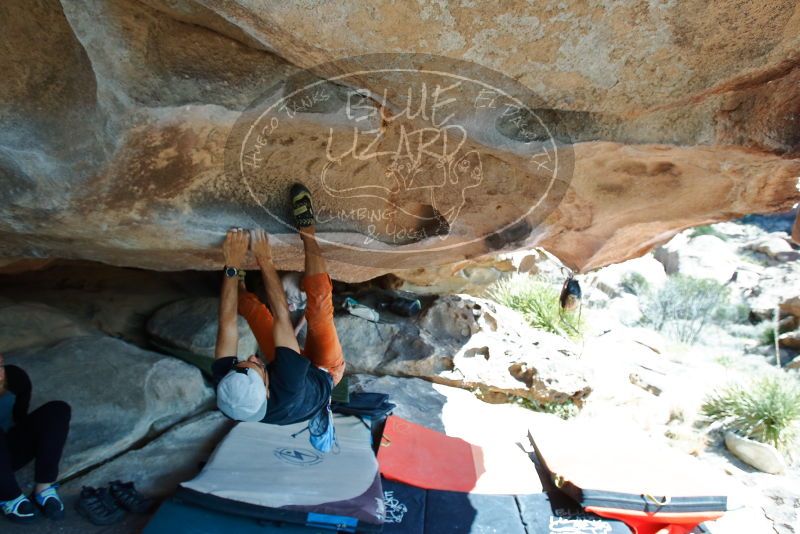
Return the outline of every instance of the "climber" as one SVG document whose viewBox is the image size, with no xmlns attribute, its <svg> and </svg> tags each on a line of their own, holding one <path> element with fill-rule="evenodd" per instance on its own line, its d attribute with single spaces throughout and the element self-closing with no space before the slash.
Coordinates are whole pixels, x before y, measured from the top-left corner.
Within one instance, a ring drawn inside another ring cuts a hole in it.
<svg viewBox="0 0 800 534">
<path fill-rule="evenodd" d="M 310 192 L 303 186 L 295 183 L 291 191 L 292 208 L 305 252 L 305 271 L 301 286 L 307 296 L 305 316 L 308 325 L 305 347 L 301 352 L 292 324 L 289 310 L 281 281 L 273 264 L 268 236 L 263 230 L 249 230 L 233 229 L 228 232 L 223 247 L 225 266 L 219 312 L 219 327 L 212 371 L 217 384 L 217 405 L 226 416 L 239 421 L 255 421 L 283 425 L 308 420 L 321 412 L 329 402 L 333 386 L 341 380 L 345 367 L 343 354 L 333 321 L 332 283 L 315 236 L 315 222 Z M 263 276 L 269 309 L 252 293 L 247 290 L 239 275 L 246 259 L 248 243 Z M 237 361 L 238 337 L 237 310 L 247 321 L 255 336 L 265 362 L 256 354 L 243 361 Z"/>
<path fill-rule="evenodd" d="M 62 401 L 49 401 L 28 414 L 32 388 L 28 374 L 18 366 L 5 365 L 4 358 L 0 354 L 0 507 L 7 518 L 16 522 L 28 522 L 36 519 L 40 512 L 50 519 L 57 520 L 64 518 L 64 505 L 57 492 L 58 467 L 69 429 L 71 410 L 69 405 Z M 33 494 L 30 498 L 23 494 L 14 476 L 14 472 L 35 459 L 35 486 Z"/>
</svg>

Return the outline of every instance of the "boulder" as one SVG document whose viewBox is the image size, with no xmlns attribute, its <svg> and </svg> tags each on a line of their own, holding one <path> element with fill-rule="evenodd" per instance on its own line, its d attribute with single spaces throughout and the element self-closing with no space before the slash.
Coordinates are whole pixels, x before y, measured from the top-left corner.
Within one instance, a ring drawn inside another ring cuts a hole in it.
<svg viewBox="0 0 800 534">
<path fill-rule="evenodd" d="M 562 281 L 564 276 L 564 267 L 562 263 L 541 249 L 532 249 L 467 260 L 445 265 L 422 267 L 414 270 L 398 271 L 394 273 L 401 281 L 397 289 L 425 295 L 433 295 L 463 293 L 479 297 L 484 296 L 488 288 L 493 284 L 516 273 L 536 275 L 541 279 L 553 281 Z"/>
<path fill-rule="evenodd" d="M 728 450 L 741 460 L 751 466 L 761 471 L 772 474 L 783 474 L 786 469 L 786 463 L 782 455 L 772 446 L 768 444 L 758 442 L 738 435 L 732 432 L 725 432 L 725 444 Z"/>
<path fill-rule="evenodd" d="M 778 340 L 780 347 L 797 350 L 800 350 L 800 330 L 796 330 L 788 332 L 779 335 Z"/>
<path fill-rule="evenodd" d="M 147 496 L 164 497 L 172 494 L 180 483 L 190 479 L 199 472 L 202 462 L 206 461 L 218 443 L 235 424 L 217 410 L 205 413 L 172 428 L 140 449 L 132 450 L 76 479 L 69 482 L 65 490 L 78 489 L 82 486 L 100 487 L 112 480 L 132 481 L 138 490 Z"/>
<path fill-rule="evenodd" d="M 0 20 L 9 21 L 0 37 L 1 146 L 0 253 L 6 263 L 18 259 L 76 258 L 159 270 L 218 269 L 223 263 L 219 245 L 227 228 L 249 221 L 266 227 L 275 237 L 275 261 L 281 269 L 301 270 L 300 240 L 286 223 L 285 194 L 298 175 L 311 184 L 323 219 L 319 229 L 334 277 L 352 281 L 369 279 L 381 273 L 451 263 L 491 253 L 543 246 L 573 268 L 585 271 L 639 256 L 683 228 L 752 213 L 783 212 L 799 201 L 796 111 L 800 72 L 793 68 L 800 32 L 794 10 L 783 0 L 722 0 L 711 5 L 676 2 L 651 10 L 624 1 L 598 11 L 573 2 L 544 9 L 518 1 L 459 9 L 444 4 L 418 10 L 379 0 L 367 11 L 354 3 L 310 17 L 305 3 L 95 0 L 8 0 L 1 3 Z M 433 141 L 401 133 L 427 130 L 461 149 L 459 170 L 447 154 L 434 157 Z M 268 88 L 282 99 L 265 127 L 249 128 L 262 109 L 254 105 Z M 409 63 L 418 67 L 401 76 L 352 76 L 361 67 L 401 68 Z M 349 153 L 345 140 L 373 127 L 384 119 L 379 136 Z M 426 157 L 412 169 L 393 165 L 405 155 L 399 146 Z M 447 103 L 421 88 L 447 87 L 460 75 Z M 231 150 L 247 131 L 260 152 Z M 436 102 L 448 110 L 449 123 L 433 122 Z M 337 135 L 336 154 L 325 151 L 330 133 Z M 532 110 L 502 96 L 519 93 Z M 240 173 L 248 156 L 255 175 Z"/>
<path fill-rule="evenodd" d="M 749 249 L 766 255 L 773 259 L 780 261 L 791 261 L 800 258 L 800 254 L 791 247 L 788 236 L 771 234 L 767 236 L 747 245 Z"/>
<path fill-rule="evenodd" d="M 173 349 L 213 359 L 217 335 L 219 315 L 218 308 L 220 301 L 216 298 L 191 298 L 177 301 L 160 308 L 147 322 L 147 331 L 154 345 L 168 352 Z M 239 336 L 238 357 L 243 359 L 255 353 L 258 347 L 256 340 L 245 319 L 237 316 Z"/>
<path fill-rule="evenodd" d="M 576 348 L 572 343 L 558 336 L 531 328 L 517 312 L 489 301 L 464 295 L 451 295 L 438 298 L 416 319 L 386 318 L 391 324 L 376 324 L 356 317 L 344 316 L 335 319 L 350 371 L 382 375 L 412 376 L 469 389 L 479 389 L 488 397 L 504 402 L 510 394 L 543 403 L 562 403 L 573 402 L 579 405 L 592 390 L 575 356 Z"/>
<path fill-rule="evenodd" d="M 535 419 L 535 415 L 532 411 L 514 404 L 493 404 L 482 401 L 472 392 L 462 389 L 417 378 L 408 378 L 387 376 L 353 375 L 350 383 L 352 391 L 368 391 L 388 394 L 390 402 L 396 404 L 393 414 L 421 425 L 452 436 L 460 437 L 474 443 L 508 442 L 513 443 L 526 437 L 528 427 Z"/>
<path fill-rule="evenodd" d="M 16 304 L 9 301 L 0 304 L 0 353 L 6 352 L 26 347 L 47 345 L 71 337 L 87 335 L 94 330 L 66 312 L 41 303 L 24 302 Z"/>
<path fill-rule="evenodd" d="M 644 256 L 602 268 L 586 276 L 588 285 L 594 285 L 612 297 L 616 297 L 631 289 L 622 286 L 633 278 L 644 280 L 649 288 L 657 290 L 667 282 L 667 276 L 664 265 L 649 254 Z"/>
<path fill-rule="evenodd" d="M 780 311 L 781 315 L 791 315 L 797 318 L 800 318 L 800 296 L 794 296 L 781 302 L 779 306 Z"/>
<path fill-rule="evenodd" d="M 373 373 L 377 371 L 387 357 L 387 353 L 394 340 L 395 335 L 402 329 L 407 331 L 411 327 L 402 321 L 397 324 L 389 323 L 373 323 L 362 318 L 348 314 L 338 314 L 334 319 L 337 332 L 347 364 L 347 373 Z"/>
<path fill-rule="evenodd" d="M 21 366 L 29 375 L 33 385 L 32 409 L 50 400 L 64 400 L 72 406 L 72 419 L 69 436 L 61 463 L 60 477 L 64 478 L 89 467 L 103 462 L 125 451 L 153 433 L 157 433 L 210 405 L 214 391 L 206 385 L 198 369 L 175 358 L 144 350 L 117 339 L 96 335 L 68 339 L 47 347 L 28 348 L 10 352 L 6 357 L 7 363 Z"/>
<path fill-rule="evenodd" d="M 667 274 L 681 274 L 696 278 L 708 278 L 723 283 L 728 282 L 736 271 L 740 260 L 736 252 L 737 247 L 713 235 L 702 235 L 692 238 L 684 234 L 680 234 L 654 252 L 655 259 L 662 263 Z"/>
</svg>

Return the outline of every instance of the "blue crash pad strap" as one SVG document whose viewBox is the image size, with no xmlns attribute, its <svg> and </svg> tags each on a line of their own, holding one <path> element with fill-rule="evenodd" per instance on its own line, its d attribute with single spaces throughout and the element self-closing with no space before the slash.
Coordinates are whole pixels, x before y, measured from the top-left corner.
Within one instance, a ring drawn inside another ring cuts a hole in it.
<svg viewBox="0 0 800 534">
<path fill-rule="evenodd" d="M 358 522 L 355 518 L 343 516 L 315 513 L 308 513 L 306 524 L 309 526 L 325 528 L 346 532 L 356 532 Z"/>
</svg>

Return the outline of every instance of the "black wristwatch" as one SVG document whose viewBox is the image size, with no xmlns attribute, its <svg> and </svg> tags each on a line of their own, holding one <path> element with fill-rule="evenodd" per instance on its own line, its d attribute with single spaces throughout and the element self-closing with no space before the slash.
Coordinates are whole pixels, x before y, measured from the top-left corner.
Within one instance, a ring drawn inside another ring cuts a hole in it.
<svg viewBox="0 0 800 534">
<path fill-rule="evenodd" d="M 238 276 L 240 271 L 240 270 L 235 267 L 225 266 L 224 269 L 224 273 L 226 277 L 230 278 L 234 278 Z"/>
</svg>

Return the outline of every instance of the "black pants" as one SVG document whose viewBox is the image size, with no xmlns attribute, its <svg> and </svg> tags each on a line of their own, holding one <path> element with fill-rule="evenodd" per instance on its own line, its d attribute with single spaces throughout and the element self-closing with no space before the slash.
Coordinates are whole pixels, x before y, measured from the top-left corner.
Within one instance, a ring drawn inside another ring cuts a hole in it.
<svg viewBox="0 0 800 534">
<path fill-rule="evenodd" d="M 21 422 L 16 424 L 6 432 L 0 429 L 0 500 L 11 500 L 20 495 L 21 491 L 14 475 L 15 471 L 35 459 L 35 482 L 40 483 L 57 481 L 58 467 L 68 432 L 71 413 L 70 405 L 62 401 L 51 401 L 34 410 Z"/>
</svg>

